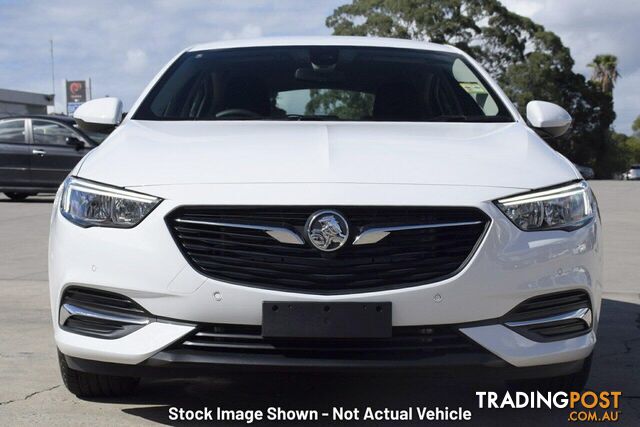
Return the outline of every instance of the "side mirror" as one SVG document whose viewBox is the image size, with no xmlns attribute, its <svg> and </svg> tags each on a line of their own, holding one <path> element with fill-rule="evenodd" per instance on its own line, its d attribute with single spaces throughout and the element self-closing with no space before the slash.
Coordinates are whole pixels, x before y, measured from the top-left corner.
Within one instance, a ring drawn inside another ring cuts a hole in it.
<svg viewBox="0 0 640 427">
<path fill-rule="evenodd" d="M 83 146 L 85 145 L 83 141 L 82 142 L 79 138 L 72 136 L 70 136 L 66 138 L 66 144 L 76 149 L 76 150 L 80 150 L 85 147 Z"/>
<path fill-rule="evenodd" d="M 100 98 L 86 102 L 76 109 L 73 116 L 80 128 L 87 131 L 102 132 L 109 132 L 119 124 L 122 118 L 122 113 L 123 103 L 117 98 Z"/>
<path fill-rule="evenodd" d="M 567 132 L 571 125 L 572 121 L 571 115 L 563 108 L 553 103 L 542 101 L 532 101 L 527 104 L 526 112 L 527 119 L 532 127 L 551 137 L 558 137 Z"/>
</svg>

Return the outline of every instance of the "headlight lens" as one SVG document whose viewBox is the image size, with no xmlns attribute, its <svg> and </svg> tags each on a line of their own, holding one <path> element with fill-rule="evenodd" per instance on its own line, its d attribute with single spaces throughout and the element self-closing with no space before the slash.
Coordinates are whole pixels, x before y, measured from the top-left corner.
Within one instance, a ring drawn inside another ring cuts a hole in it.
<svg viewBox="0 0 640 427">
<path fill-rule="evenodd" d="M 62 215 L 74 224 L 84 227 L 90 227 L 94 226 L 120 228 L 131 228 L 138 224 L 160 203 L 161 199 L 155 197 L 69 176 L 64 184 L 60 207 Z"/>
<path fill-rule="evenodd" d="M 499 200 L 495 203 L 515 225 L 524 231 L 549 230 L 574 230 L 586 224 L 593 218 L 596 207 L 594 198 L 586 182 L 577 183 L 552 189 L 534 192 Z"/>
</svg>

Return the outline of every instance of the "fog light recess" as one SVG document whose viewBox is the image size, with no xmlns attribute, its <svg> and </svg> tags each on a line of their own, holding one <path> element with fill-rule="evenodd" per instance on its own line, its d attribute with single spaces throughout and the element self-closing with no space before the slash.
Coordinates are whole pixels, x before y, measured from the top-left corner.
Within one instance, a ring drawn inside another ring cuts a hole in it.
<svg viewBox="0 0 640 427">
<path fill-rule="evenodd" d="M 591 331 L 593 321 L 590 298 L 587 292 L 580 290 L 575 290 L 546 294 L 526 300 L 504 316 L 501 322 L 506 326 L 526 337 L 534 341 L 544 342 L 564 340 L 585 334 Z"/>
<path fill-rule="evenodd" d="M 58 322 L 62 329 L 82 335 L 106 339 L 115 339 L 125 336 L 155 320 L 143 308 L 128 297 L 115 293 L 87 288 L 71 287 L 65 290 L 60 305 Z"/>
</svg>

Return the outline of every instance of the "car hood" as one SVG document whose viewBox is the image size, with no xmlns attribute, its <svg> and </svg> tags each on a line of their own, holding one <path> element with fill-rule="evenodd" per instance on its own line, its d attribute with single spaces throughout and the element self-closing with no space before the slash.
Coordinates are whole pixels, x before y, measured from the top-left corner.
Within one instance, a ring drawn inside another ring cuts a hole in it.
<svg viewBox="0 0 640 427">
<path fill-rule="evenodd" d="M 119 127 L 105 142 L 86 157 L 78 173 L 81 177 L 122 187 L 192 184 L 239 183 L 369 183 L 481 186 L 527 189 L 544 187 L 576 179 L 578 175 L 568 161 L 544 143 L 528 128 L 520 123 L 399 123 L 363 122 L 347 123 L 226 121 L 222 122 L 206 121 L 153 122 L 129 120 Z"/>
</svg>

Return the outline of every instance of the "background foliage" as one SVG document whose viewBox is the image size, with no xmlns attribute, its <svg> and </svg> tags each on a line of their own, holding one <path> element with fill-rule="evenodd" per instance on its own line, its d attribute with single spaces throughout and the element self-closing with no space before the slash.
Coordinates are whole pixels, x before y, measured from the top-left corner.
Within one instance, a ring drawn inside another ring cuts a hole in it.
<svg viewBox="0 0 640 427">
<path fill-rule="evenodd" d="M 593 60 L 594 75 L 591 81 L 572 70 L 574 62 L 569 50 L 557 35 L 529 19 L 511 12 L 497 0 L 355 0 L 339 7 L 326 19 L 326 24 L 337 35 L 379 36 L 424 40 L 456 46 L 471 55 L 491 73 L 523 115 L 527 102 L 536 99 L 550 101 L 563 106 L 572 114 L 574 121 L 572 129 L 564 137 L 548 140 L 549 144 L 576 163 L 593 167 L 598 177 L 608 177 L 627 168 L 633 157 L 633 137 L 613 133 L 611 125 L 615 119 L 611 89 L 618 75 L 616 59 L 610 55 L 601 55 Z"/>
</svg>

